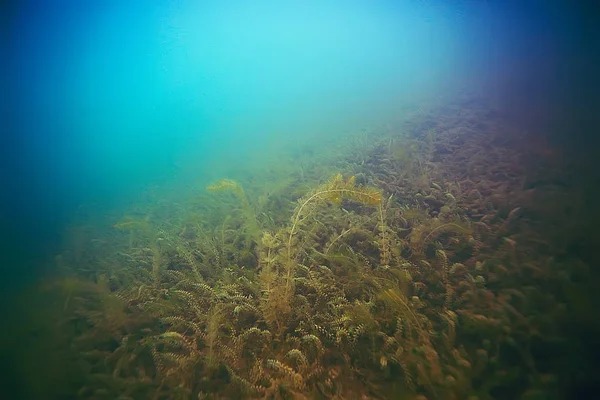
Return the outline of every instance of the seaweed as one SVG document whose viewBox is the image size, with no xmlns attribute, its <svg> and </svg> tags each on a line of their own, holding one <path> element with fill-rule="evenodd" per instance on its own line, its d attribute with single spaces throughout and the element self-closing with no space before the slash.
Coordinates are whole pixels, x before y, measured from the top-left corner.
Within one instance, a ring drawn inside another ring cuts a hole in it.
<svg viewBox="0 0 600 400">
<path fill-rule="evenodd" d="M 360 133 L 360 147 L 334 156 L 341 160 L 335 167 L 320 161 L 296 174 L 274 165 L 253 180 L 220 180 L 181 204 L 151 204 L 114 224 L 114 229 L 90 246 L 85 265 L 80 264 L 82 250 L 57 257 L 63 275 L 39 291 L 52 294 L 51 306 L 61 322 L 53 327 L 70 341 L 60 345 L 67 359 L 86 368 L 68 392 L 83 398 L 217 399 L 222 398 L 326 398 L 489 399 L 495 396 L 530 397 L 542 393 L 544 385 L 556 389 L 558 368 L 543 365 L 539 348 L 562 342 L 564 334 L 554 319 L 568 315 L 568 298 L 581 313 L 576 284 L 590 273 L 583 267 L 568 266 L 546 252 L 552 246 L 531 220 L 530 205 L 515 204 L 520 189 L 510 149 L 489 148 L 487 137 L 474 135 L 472 143 L 460 140 L 440 122 L 433 131 L 428 117 L 424 123 L 415 122 L 396 138 Z M 319 176 L 333 169 L 360 172 L 360 176 L 336 174 L 326 180 Z M 415 126 L 429 125 L 425 134 Z M 467 114 L 464 124 L 473 123 Z"/>
</svg>

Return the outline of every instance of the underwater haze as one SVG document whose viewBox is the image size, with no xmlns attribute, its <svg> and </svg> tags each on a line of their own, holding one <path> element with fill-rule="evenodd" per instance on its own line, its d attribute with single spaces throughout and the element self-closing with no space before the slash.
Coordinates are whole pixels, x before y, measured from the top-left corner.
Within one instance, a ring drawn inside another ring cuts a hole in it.
<svg viewBox="0 0 600 400">
<path fill-rule="evenodd" d="M 495 399 L 553 399 L 592 398 L 598 389 L 598 275 L 599 217 L 596 201 L 600 186 L 600 170 L 594 164 L 599 147 L 600 33 L 592 1 L 293 0 L 84 1 L 29 0 L 2 5 L 3 65 L 1 184 L 2 312 L 7 328 L 0 335 L 0 382 L 13 399 Z"/>
<path fill-rule="evenodd" d="M 16 148 L 11 152 L 24 179 L 13 178 L 19 186 L 12 199 L 24 218 L 53 224 L 46 234 L 63 226 L 70 211 L 83 202 L 122 205 L 142 187 L 162 179 L 202 180 L 217 175 L 215 168 L 241 167 L 311 140 L 356 131 L 394 116 L 402 104 L 457 88 L 473 61 L 466 27 L 469 16 L 449 5 L 417 2 L 314 2 L 181 1 L 156 3 L 107 1 L 96 4 L 76 2 L 31 1 L 18 3 L 9 15 L 11 109 L 20 133 L 15 135 Z M 36 244 L 46 241 L 47 237 L 37 237 Z"/>
<path fill-rule="evenodd" d="M 404 105 L 446 95 L 462 87 L 485 88 L 505 103 L 506 92 L 525 85 L 533 86 L 509 95 L 511 107 L 517 99 L 543 96 L 556 89 L 557 61 L 565 40 L 553 27 L 562 7 L 512 9 L 509 3 L 422 1 L 301 1 L 297 2 L 183 1 L 156 3 L 108 1 L 92 5 L 78 2 L 24 1 L 7 8 L 9 122 L 10 158 L 17 173 L 6 178 L 17 186 L 8 199 L 20 217 L 10 221 L 22 234 L 39 236 L 19 239 L 16 247 L 26 241 L 51 251 L 53 233 L 63 227 L 71 211 L 83 203 L 124 205 L 141 187 L 163 179 L 200 180 L 219 175 L 215 168 L 238 168 L 320 138 L 333 138 L 374 125 L 388 123 L 401 113 Z"/>
</svg>

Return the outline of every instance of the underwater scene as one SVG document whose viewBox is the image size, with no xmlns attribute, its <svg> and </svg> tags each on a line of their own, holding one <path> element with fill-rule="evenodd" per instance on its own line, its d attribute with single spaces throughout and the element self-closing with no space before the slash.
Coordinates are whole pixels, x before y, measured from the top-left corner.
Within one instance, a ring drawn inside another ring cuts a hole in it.
<svg viewBox="0 0 600 400">
<path fill-rule="evenodd" d="M 600 392 L 600 341 L 597 212 L 598 173 L 589 168 L 590 153 L 579 151 L 575 111 L 565 122 L 554 98 L 563 90 L 549 85 L 565 64 L 551 64 L 559 50 L 542 46 L 564 9 L 543 10 L 507 2 L 261 2 L 181 2 L 142 7 L 138 4 L 72 5 L 60 10 L 41 1 L 12 9 L 15 75 L 12 123 L 20 131 L 9 143 L 15 150 L 7 161 L 23 176 L 6 181 L 15 187 L 3 229 L 7 258 L 3 302 L 2 383 L 9 399 L 169 399 L 506 400 L 593 399 Z M 520 27 L 532 14 L 546 19 Z M 579 103 L 595 109 L 589 97 Z M 530 44 L 540 44 L 531 56 Z"/>
</svg>

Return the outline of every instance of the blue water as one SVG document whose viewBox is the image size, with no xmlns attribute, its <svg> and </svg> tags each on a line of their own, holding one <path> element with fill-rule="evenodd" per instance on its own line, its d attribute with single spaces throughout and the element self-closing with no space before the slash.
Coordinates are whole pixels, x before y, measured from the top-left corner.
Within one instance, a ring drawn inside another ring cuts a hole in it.
<svg viewBox="0 0 600 400">
<path fill-rule="evenodd" d="M 77 2 L 26 1 L 7 8 L 8 48 L 9 164 L 7 169 L 9 214 L 11 237 L 19 252 L 10 260 L 20 263 L 37 250 L 50 249 L 75 208 L 84 203 L 119 206 L 134 198 L 141 188 L 156 181 L 176 178 L 202 180 L 217 164 L 240 163 L 251 154 L 274 153 L 293 143 L 338 135 L 385 121 L 398 113 L 400 104 L 458 88 L 475 63 L 486 62 L 485 58 L 472 60 L 473 50 L 483 46 L 471 40 L 473 28 L 484 11 L 480 5 L 429 4 L 416 2 L 305 2 L 183 1 L 158 3 L 109 1 L 96 4 Z"/>
<path fill-rule="evenodd" d="M 594 92 L 581 76 L 592 73 L 597 48 L 591 14 L 559 2 L 381 1 L 263 1 L 183 1 L 158 3 L 105 1 L 97 4 L 79 2 L 23 1 L 3 8 L 6 56 L 4 147 L 4 207 L 5 265 L 32 264 L 31 257 L 56 250 L 58 236 L 77 207 L 88 202 L 107 207 L 124 205 L 144 187 L 160 180 L 201 180 L 219 176 L 216 165 L 236 164 L 244 169 L 244 159 L 276 154 L 296 143 L 329 138 L 388 122 L 402 114 L 404 105 L 449 94 L 466 87 L 490 93 L 505 110 L 526 115 L 537 107 L 567 116 L 548 125 L 563 128 L 593 114 Z M 577 104 L 566 111 L 561 98 Z M 582 83 L 580 91 L 569 83 L 575 78 Z"/>
</svg>

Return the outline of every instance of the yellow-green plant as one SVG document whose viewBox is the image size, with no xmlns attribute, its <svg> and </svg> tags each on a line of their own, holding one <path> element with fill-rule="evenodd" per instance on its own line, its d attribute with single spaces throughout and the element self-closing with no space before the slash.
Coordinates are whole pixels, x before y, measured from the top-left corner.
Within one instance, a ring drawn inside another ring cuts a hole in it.
<svg viewBox="0 0 600 400">
<path fill-rule="evenodd" d="M 142 218 L 124 217 L 123 219 L 113 225 L 113 228 L 123 231 L 129 231 L 129 247 L 131 250 L 134 246 L 136 238 L 136 233 L 140 236 L 148 235 L 152 232 L 149 220 L 149 217 Z"/>
<path fill-rule="evenodd" d="M 282 289 L 284 288 L 281 275 L 275 270 L 276 253 L 281 245 L 279 238 L 267 232 L 265 232 L 261 241 L 259 255 L 261 270 L 259 275 L 259 279 L 262 289 L 262 299 L 260 307 L 265 320 L 270 327 L 277 327 L 277 331 L 280 332 L 283 326 L 282 320 L 290 311 L 289 299 L 284 298 L 285 293 Z"/>
<path fill-rule="evenodd" d="M 289 297 L 292 289 L 293 277 L 296 263 L 293 242 L 294 237 L 299 227 L 314 210 L 320 205 L 327 202 L 335 204 L 340 204 L 343 199 L 349 199 L 366 205 L 377 206 L 382 202 L 381 191 L 376 188 L 366 186 L 356 185 L 354 176 L 344 179 L 341 174 L 337 174 L 328 181 L 315 189 L 300 199 L 292 217 L 292 222 L 287 241 L 285 253 L 286 285 L 286 292 Z"/>
<path fill-rule="evenodd" d="M 223 179 L 215 183 L 206 187 L 207 190 L 211 192 L 218 192 L 229 191 L 233 193 L 240 201 L 247 228 L 247 232 L 251 240 L 257 243 L 261 236 L 261 231 L 257 220 L 255 211 L 252 206 L 244 190 L 240 184 L 233 180 L 229 179 Z"/>
<path fill-rule="evenodd" d="M 393 338 L 395 350 L 393 354 L 390 354 L 391 358 L 400 365 L 404 373 L 404 377 L 409 387 L 413 387 L 415 383 L 426 388 L 435 399 L 440 398 L 436 393 L 436 388 L 443 379 L 442 363 L 433 341 L 431 332 L 433 328 L 429 319 L 422 313 L 418 311 L 420 301 L 416 296 L 410 301 L 402 291 L 394 289 L 385 289 L 379 294 L 378 298 L 392 314 L 396 320 L 395 332 Z"/>
<path fill-rule="evenodd" d="M 380 265 L 389 265 L 391 261 L 391 251 L 392 241 L 391 237 L 393 232 L 391 231 L 386 222 L 386 215 L 387 209 L 392 199 L 393 194 L 387 200 L 380 202 L 378 209 L 379 218 L 378 231 L 379 229 L 378 241 L 380 256 Z"/>
<path fill-rule="evenodd" d="M 417 254 L 422 254 L 426 249 L 427 245 L 433 241 L 443 233 L 456 235 L 468 238 L 472 232 L 471 224 L 467 221 L 464 221 L 457 217 L 454 218 L 449 220 L 443 220 L 439 218 L 433 218 L 427 219 L 423 222 L 414 226 L 409 236 L 409 239 L 412 250 Z"/>
<path fill-rule="evenodd" d="M 145 243 L 140 243 L 144 249 L 148 249 L 151 254 L 151 259 L 149 263 L 152 267 L 152 278 L 156 284 L 160 281 L 160 276 L 163 270 L 165 261 L 163 251 L 161 244 L 162 239 L 161 235 L 163 232 L 154 228 L 150 222 L 150 216 L 142 218 L 125 217 L 120 221 L 114 224 L 113 228 L 123 231 L 129 231 L 129 249 L 132 254 L 137 240 L 143 239 Z M 137 233 L 138 238 L 134 237 Z"/>
</svg>

